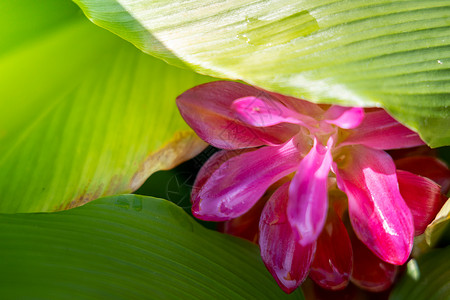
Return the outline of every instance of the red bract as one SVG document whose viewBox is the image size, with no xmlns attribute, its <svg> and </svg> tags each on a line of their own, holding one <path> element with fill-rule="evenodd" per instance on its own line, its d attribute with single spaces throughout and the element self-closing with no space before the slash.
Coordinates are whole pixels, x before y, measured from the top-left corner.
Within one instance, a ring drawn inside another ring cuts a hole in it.
<svg viewBox="0 0 450 300">
<path fill-rule="evenodd" d="M 395 161 L 397 168 L 412 173 L 428 178 L 432 180 L 441 186 L 441 194 L 447 194 L 450 190 L 450 171 L 447 167 L 445 163 L 432 156 L 413 156 L 397 159 Z"/>
<path fill-rule="evenodd" d="M 387 263 L 401 265 L 407 260 L 412 249 L 414 229 L 413 217 L 399 188 L 398 174 L 392 158 L 382 150 L 411 147 L 423 144 L 418 135 L 397 122 L 383 110 L 377 109 L 366 112 L 361 108 L 350 108 L 338 106 L 321 106 L 290 97 L 264 91 L 257 88 L 234 82 L 214 82 L 195 87 L 178 97 L 177 104 L 184 119 L 202 139 L 216 147 L 226 149 L 214 155 L 200 171 L 192 192 L 192 210 L 195 216 L 204 220 L 225 221 L 242 216 L 252 208 L 271 185 L 290 174 L 290 181 L 278 188 L 269 199 L 262 212 L 259 228 L 259 243 L 264 263 L 282 288 L 287 292 L 292 291 L 306 278 L 313 262 L 313 276 L 319 284 L 338 289 L 348 282 L 350 262 L 316 247 L 329 244 L 342 237 L 343 248 L 351 249 L 350 241 L 338 220 L 331 216 L 327 222 L 329 177 L 336 178 L 338 187 L 347 195 L 350 220 L 356 235 L 379 259 Z M 317 257 L 328 256 L 333 265 L 326 266 L 325 260 L 312 261 L 317 250 Z M 408 194 L 410 203 L 419 203 L 416 195 Z M 406 186 L 411 180 L 402 175 Z M 330 231 L 328 235 L 323 233 L 324 225 Z"/>
<path fill-rule="evenodd" d="M 353 252 L 348 234 L 346 229 L 340 218 L 336 213 L 333 208 L 329 208 L 327 219 L 326 223 L 317 241 L 317 247 L 314 259 L 311 266 L 311 270 L 309 276 L 319 285 L 325 288 L 336 290 L 346 287 L 349 281 L 353 266 Z"/>
</svg>

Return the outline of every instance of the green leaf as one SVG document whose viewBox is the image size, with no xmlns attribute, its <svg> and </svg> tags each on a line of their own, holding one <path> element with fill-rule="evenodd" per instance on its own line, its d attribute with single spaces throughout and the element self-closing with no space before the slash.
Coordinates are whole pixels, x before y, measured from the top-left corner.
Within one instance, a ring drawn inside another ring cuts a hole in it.
<svg viewBox="0 0 450 300">
<path fill-rule="evenodd" d="M 450 260 L 448 259 L 450 256 L 450 247 L 434 250 L 418 258 L 417 261 L 413 259 L 407 264 L 407 270 L 399 282 L 395 286 L 390 296 L 389 300 L 401 300 L 406 299 L 423 300 L 439 300 L 450 299 Z"/>
<path fill-rule="evenodd" d="M 399 120 L 418 132 L 433 147 L 450 144 L 450 132 L 448 125 L 450 110 L 450 6 L 449 0 L 369 0 L 283 0 L 255 1 L 251 0 L 167 1 L 131 0 L 74 0 L 94 23 L 108 29 L 129 41 L 145 52 L 177 65 L 185 65 L 203 74 L 233 79 L 240 79 L 255 85 L 315 102 L 362 106 L 383 106 Z"/>
<path fill-rule="evenodd" d="M 125 195 L 99 199 L 81 207 L 57 213 L 0 215 L 0 270 L 0 287 L 2 297 L 9 299 L 97 299 L 101 298 L 128 299 L 266 299 L 303 298 L 300 290 L 288 296 L 280 289 L 262 263 L 257 246 L 243 240 L 205 229 L 197 223 L 180 208 L 165 200 L 133 195 Z"/>
<path fill-rule="evenodd" d="M 0 25 L 6 41 L 5 48 L 0 49 L 0 108 L 0 212 L 15 212 L 52 211 L 74 207 L 101 196 L 129 192 L 138 188 L 153 171 L 170 168 L 183 160 L 190 158 L 203 149 L 205 144 L 197 138 L 180 117 L 174 101 L 177 95 L 189 88 L 210 80 L 193 72 L 172 67 L 157 59 L 150 57 L 116 36 L 90 23 L 75 4 L 69 1 L 47 0 L 37 2 L 33 0 L 19 1 L 2 1 Z"/>
<path fill-rule="evenodd" d="M 429 224 L 426 229 L 424 234 L 427 243 L 430 247 L 434 247 L 437 243 L 442 235 L 445 231 L 446 227 L 450 224 L 450 200 L 449 198 L 436 216 L 432 223 Z"/>
</svg>

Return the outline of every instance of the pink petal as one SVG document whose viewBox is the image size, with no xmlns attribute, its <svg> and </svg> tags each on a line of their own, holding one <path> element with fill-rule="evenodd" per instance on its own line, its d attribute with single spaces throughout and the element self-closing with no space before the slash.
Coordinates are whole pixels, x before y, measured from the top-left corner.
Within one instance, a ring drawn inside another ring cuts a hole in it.
<svg viewBox="0 0 450 300">
<path fill-rule="evenodd" d="M 398 169 L 404 170 L 421 176 L 426 177 L 434 181 L 441 186 L 441 193 L 446 194 L 450 191 L 450 171 L 445 163 L 434 157 L 426 156 L 413 156 L 395 160 L 395 163 Z"/>
<path fill-rule="evenodd" d="M 306 126 L 315 126 L 318 122 L 309 116 L 303 115 L 287 107 L 276 99 L 267 97 L 245 97 L 235 100 L 232 105 L 232 109 L 236 112 L 238 118 L 243 122 L 250 125 L 258 127 L 264 127 L 276 125 L 282 123 L 287 123 L 300 124 Z"/>
<path fill-rule="evenodd" d="M 196 199 L 195 194 L 196 196 L 203 186 L 208 180 L 211 175 L 225 162 L 230 159 L 241 154 L 248 152 L 255 151 L 257 148 L 250 148 L 252 149 L 228 150 L 223 150 L 219 151 L 214 154 L 204 163 L 202 167 L 199 171 L 196 177 L 191 196 L 191 201 Z M 199 204 L 195 202 L 192 204 L 195 206 Z"/>
<path fill-rule="evenodd" d="M 442 200 L 439 185 L 430 179 L 416 175 L 406 171 L 401 170 L 397 170 L 397 176 L 401 194 L 411 211 L 414 220 L 415 234 L 416 236 L 421 234 L 426 230 L 427 225 L 431 223 L 444 203 Z"/>
<path fill-rule="evenodd" d="M 261 198 L 268 187 L 283 177 L 289 174 L 295 170 L 301 158 L 300 154 L 292 140 L 282 146 L 264 147 L 260 148 L 254 151 L 244 153 L 224 161 L 217 169 L 213 169 L 209 172 L 206 165 L 203 167 L 200 175 L 196 180 L 192 194 L 193 205 L 192 209 L 194 216 L 204 220 L 219 221 L 223 221 L 238 217 L 246 212 Z M 220 156 L 213 157 L 216 161 Z"/>
<path fill-rule="evenodd" d="M 295 235 L 300 244 L 306 245 L 315 241 L 319 235 L 324 225 L 326 219 L 328 203 L 327 196 L 327 181 L 332 161 L 331 151 L 330 148 L 332 142 L 331 138 L 328 147 L 323 146 L 315 138 L 313 147 L 300 163 L 289 188 L 289 197 L 287 215 Z"/>
<path fill-rule="evenodd" d="M 246 239 L 254 243 L 258 243 L 259 231 L 259 222 L 262 211 L 268 199 L 265 194 L 251 209 L 244 214 L 238 217 L 222 223 L 219 223 L 218 228 L 219 231 L 228 234 Z"/>
<path fill-rule="evenodd" d="M 351 276 L 351 281 L 360 288 L 373 292 L 380 292 L 389 288 L 394 281 L 396 276 L 398 267 L 394 265 L 385 262 L 381 260 L 372 252 L 356 237 L 354 233 L 350 230 L 349 234 L 353 251 L 353 268 Z"/>
<path fill-rule="evenodd" d="M 322 117 L 325 112 L 323 108 L 324 105 L 320 105 L 307 101 L 296 98 L 278 94 L 274 93 L 270 93 L 276 96 L 283 104 L 291 110 L 295 111 L 305 116 L 309 116 L 318 120 Z"/>
<path fill-rule="evenodd" d="M 225 222 L 218 223 L 218 231 L 228 234 L 240 237 L 248 240 L 254 243 L 258 243 L 259 237 L 259 222 L 262 211 L 266 203 L 276 190 L 286 182 L 290 182 L 290 178 L 287 176 L 278 181 L 269 187 L 261 199 L 248 211 L 244 214 L 238 217 Z"/>
<path fill-rule="evenodd" d="M 254 148 L 250 149 L 244 149 L 228 151 L 229 150 L 222 150 L 217 152 L 209 158 L 199 171 L 196 177 L 191 193 L 191 198 L 192 206 L 191 208 L 193 215 L 197 215 L 197 214 L 200 209 L 200 205 L 201 201 L 198 195 L 202 188 L 216 170 L 220 168 L 220 166 L 228 160 L 241 154 L 257 150 Z M 220 221 L 220 219 L 217 220 Z"/>
<path fill-rule="evenodd" d="M 384 110 L 378 110 L 372 112 L 366 113 L 362 123 L 358 127 L 348 131 L 349 135 L 347 137 L 340 145 L 342 146 L 347 145 L 360 144 L 377 149 L 391 149 L 412 147 L 425 144 L 420 138 L 418 134 L 405 127 L 394 119 Z"/>
<path fill-rule="evenodd" d="M 261 216 L 260 225 L 260 239 L 259 241 L 262 259 L 266 266 L 281 288 L 287 293 L 289 293 L 296 289 L 307 277 L 314 254 L 315 248 L 315 243 L 303 246 L 296 242 L 290 225 L 287 220 L 286 211 L 288 196 L 288 191 L 289 183 L 286 183 L 275 192 L 266 204 Z"/>
<path fill-rule="evenodd" d="M 247 85 L 235 82 L 221 81 L 202 84 L 185 92 L 177 98 L 177 105 L 183 118 L 199 137 L 215 147 L 223 149 L 235 149 L 255 147 L 266 145 L 271 145 L 280 144 L 285 142 L 298 132 L 298 126 L 290 124 L 281 124 L 269 127 L 260 128 L 244 124 L 236 118 L 234 111 L 231 109 L 231 105 L 235 99 L 250 96 L 266 95 L 271 98 L 271 94 Z"/>
<path fill-rule="evenodd" d="M 400 193 L 398 185 L 395 166 L 390 156 L 383 151 L 360 146 L 354 146 L 342 150 L 337 171 L 338 186 L 348 195 L 350 219 L 358 238 L 371 250 L 384 261 L 394 264 L 403 264 L 408 258 L 412 248 L 414 227 L 411 213 Z"/>
<path fill-rule="evenodd" d="M 355 107 L 344 107 L 336 105 L 332 105 L 326 112 L 324 116 L 324 121 L 330 124 L 333 124 L 341 128 L 345 129 L 349 129 L 354 128 L 360 125 L 364 117 L 364 112 L 363 108 Z"/>
<path fill-rule="evenodd" d="M 337 290 L 345 288 L 348 284 L 350 275 L 352 270 L 353 258 L 352 250 L 350 240 L 345 227 L 341 220 L 333 209 L 329 209 L 326 223 L 317 241 L 316 251 L 309 276 L 318 284 L 326 289 Z"/>
</svg>

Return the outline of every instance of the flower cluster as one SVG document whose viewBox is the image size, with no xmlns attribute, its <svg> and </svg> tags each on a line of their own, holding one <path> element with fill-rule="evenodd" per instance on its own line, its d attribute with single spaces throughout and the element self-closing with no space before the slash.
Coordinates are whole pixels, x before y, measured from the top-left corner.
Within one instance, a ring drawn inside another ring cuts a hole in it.
<svg viewBox="0 0 450 300">
<path fill-rule="evenodd" d="M 192 193 L 192 212 L 197 218 L 213 221 L 246 220 L 245 216 L 251 216 L 249 224 L 259 217 L 259 242 L 262 258 L 268 269 L 284 291 L 291 292 L 309 275 L 317 284 L 330 289 L 340 289 L 346 286 L 351 278 L 355 283 L 375 291 L 384 289 L 390 285 L 396 273 L 396 266 L 405 263 L 411 253 L 414 235 L 422 232 L 442 205 L 439 185 L 433 181 L 405 170 L 398 170 L 392 158 L 384 150 L 413 147 L 424 144 L 418 135 L 396 121 L 383 110 L 313 104 L 302 100 L 266 91 L 240 83 L 219 81 L 198 86 L 187 91 L 177 98 L 177 104 L 184 119 L 204 141 L 222 150 L 213 155 L 199 171 Z M 372 255 L 371 274 L 378 272 L 388 279 L 380 282 L 378 274 L 373 281 L 359 269 L 367 266 L 366 258 Z M 344 225 L 347 204 L 350 229 Z"/>
</svg>

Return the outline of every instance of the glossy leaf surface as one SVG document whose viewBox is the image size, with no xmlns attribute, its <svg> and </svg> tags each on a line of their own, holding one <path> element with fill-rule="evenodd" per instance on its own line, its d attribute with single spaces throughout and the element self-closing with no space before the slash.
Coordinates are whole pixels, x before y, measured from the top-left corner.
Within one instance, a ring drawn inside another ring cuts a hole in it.
<svg viewBox="0 0 450 300">
<path fill-rule="evenodd" d="M 450 145 L 450 132 L 447 125 L 450 112 L 450 77 L 449 73 L 450 59 L 450 3 L 446 0 L 376 0 L 372 1 L 360 0 L 347 1 L 339 0 L 278 0 L 260 1 L 246 0 L 174 1 L 120 0 L 74 0 L 92 21 L 129 41 L 145 52 L 179 66 L 187 66 L 200 73 L 223 78 L 238 79 L 274 91 L 321 103 L 332 103 L 355 106 L 383 106 L 399 120 L 415 130 L 432 146 Z"/>
<path fill-rule="evenodd" d="M 165 200 L 132 195 L 103 198 L 69 211 L 41 214 L 0 214 L 0 270 L 0 287 L 2 297 L 10 299 L 94 299 L 105 298 L 138 299 L 247 299 L 255 297 L 259 299 L 303 299 L 300 289 L 289 296 L 280 289 L 262 263 L 257 246 L 249 242 L 205 229 L 197 223 L 180 208 Z"/>
<path fill-rule="evenodd" d="M 410 261 L 407 266 L 407 270 L 392 292 L 390 298 L 391 300 L 412 299 L 422 300 L 420 299 L 432 300 L 449 299 L 450 291 L 449 279 L 450 277 L 450 263 L 449 259 L 450 253 L 450 248 L 448 247 L 443 249 L 437 249 L 418 258 L 417 261 L 413 260 Z"/>
</svg>

